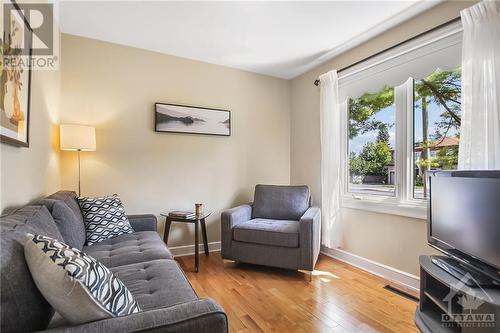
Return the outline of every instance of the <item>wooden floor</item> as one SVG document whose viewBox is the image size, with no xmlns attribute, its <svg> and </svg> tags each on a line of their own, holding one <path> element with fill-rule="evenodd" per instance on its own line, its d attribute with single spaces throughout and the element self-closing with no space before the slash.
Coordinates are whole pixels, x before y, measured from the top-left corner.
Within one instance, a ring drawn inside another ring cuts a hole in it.
<svg viewBox="0 0 500 333">
<path fill-rule="evenodd" d="M 246 264 L 223 263 L 219 252 L 214 252 L 207 256 L 200 254 L 200 271 L 196 274 L 193 267 L 195 257 L 191 256 L 177 258 L 199 296 L 212 298 L 222 305 L 228 316 L 231 333 L 266 332 L 395 332 L 399 333 L 418 332 L 414 324 L 415 302 L 383 289 L 387 281 L 334 259 L 321 255 L 319 259 L 311 283 L 304 273 Z"/>
</svg>

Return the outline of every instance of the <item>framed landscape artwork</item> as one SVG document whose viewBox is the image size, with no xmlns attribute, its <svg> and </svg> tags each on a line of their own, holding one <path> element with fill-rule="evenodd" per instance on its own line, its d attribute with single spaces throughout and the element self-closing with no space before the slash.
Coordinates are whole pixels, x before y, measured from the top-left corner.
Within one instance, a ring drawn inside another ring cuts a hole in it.
<svg viewBox="0 0 500 333">
<path fill-rule="evenodd" d="M 0 141 L 17 146 L 29 147 L 29 124 L 30 94 L 31 72 L 29 65 L 31 61 L 31 53 L 32 31 L 17 5 L 13 3 L 14 7 L 19 10 L 14 11 L 16 15 L 10 15 L 10 30 L 4 31 L 0 45 L 2 58 L 0 62 L 1 79 L 0 84 Z M 28 55 L 23 55 L 22 52 L 24 45 L 30 45 Z"/>
<path fill-rule="evenodd" d="M 155 131 L 160 132 L 187 133 L 212 135 L 231 136 L 231 122 L 230 111 L 225 110 L 199 107 L 159 103 L 155 103 Z"/>
</svg>

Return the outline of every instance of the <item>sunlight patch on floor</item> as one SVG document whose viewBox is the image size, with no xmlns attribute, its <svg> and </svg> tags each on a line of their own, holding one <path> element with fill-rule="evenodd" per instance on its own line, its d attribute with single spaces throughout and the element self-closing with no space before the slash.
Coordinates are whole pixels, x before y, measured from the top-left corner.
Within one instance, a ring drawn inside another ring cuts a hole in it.
<svg viewBox="0 0 500 333">
<path fill-rule="evenodd" d="M 313 276 L 316 276 L 320 277 L 321 281 L 326 282 L 330 282 L 332 278 L 335 279 L 341 279 L 338 276 L 326 271 L 314 270 L 312 273 Z"/>
</svg>

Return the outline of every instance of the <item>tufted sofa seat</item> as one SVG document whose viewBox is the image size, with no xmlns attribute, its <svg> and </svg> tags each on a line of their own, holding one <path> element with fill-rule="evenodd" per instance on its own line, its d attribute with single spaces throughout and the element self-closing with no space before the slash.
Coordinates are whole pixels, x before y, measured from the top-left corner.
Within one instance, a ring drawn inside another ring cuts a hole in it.
<svg viewBox="0 0 500 333">
<path fill-rule="evenodd" d="M 158 259 L 173 259 L 172 255 L 161 239 L 156 231 L 141 231 L 136 233 L 122 235 L 88 246 L 83 246 L 83 252 L 87 253 L 102 263 L 109 268 L 124 265 L 145 262 Z"/>
<path fill-rule="evenodd" d="M 1 332 L 24 332 L 41 331 L 58 333 L 115 332 L 215 332 L 227 333 L 228 329 L 227 317 L 222 308 L 212 300 L 199 298 L 181 269 L 156 231 L 157 220 L 154 215 L 132 215 L 128 216 L 135 233 L 118 236 L 90 246 L 84 245 L 85 233 L 82 216 L 76 201 L 74 192 L 60 191 L 31 205 L 23 207 L 9 215 L 0 217 L 1 245 L 1 307 Z M 69 324 L 51 308 L 37 288 L 31 277 L 24 258 L 24 248 L 25 236 L 27 232 L 46 235 L 60 240 L 89 254 L 105 265 L 127 286 L 142 309 L 139 313 L 76 325 Z"/>
<path fill-rule="evenodd" d="M 178 269 L 176 262 L 172 260 L 155 260 L 147 262 L 128 265 L 111 268 L 112 272 L 127 285 L 127 286 L 143 309 L 152 309 L 162 307 L 170 306 L 189 301 L 193 301 L 198 298 L 182 271 Z M 169 281 L 168 288 L 166 288 L 165 281 Z"/>
</svg>

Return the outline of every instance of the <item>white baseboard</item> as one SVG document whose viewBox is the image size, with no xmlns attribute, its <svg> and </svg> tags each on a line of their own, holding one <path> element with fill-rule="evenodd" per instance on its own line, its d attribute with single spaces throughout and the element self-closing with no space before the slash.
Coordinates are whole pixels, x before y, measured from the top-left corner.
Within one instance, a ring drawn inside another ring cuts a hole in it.
<svg viewBox="0 0 500 333">
<path fill-rule="evenodd" d="M 192 244 L 190 245 L 171 247 L 169 247 L 169 251 L 170 250 L 174 257 L 179 257 L 183 256 L 194 255 L 195 250 L 195 246 L 196 245 Z M 220 240 L 216 242 L 210 242 L 208 243 L 209 251 L 211 252 L 215 252 L 220 251 L 221 244 Z M 199 252 L 200 254 L 204 253 L 204 249 L 203 244 L 202 242 L 200 245 L 199 243 Z"/>
<path fill-rule="evenodd" d="M 420 280 L 418 276 L 414 275 L 380 263 L 371 260 L 351 253 L 340 249 L 331 249 L 321 246 L 321 253 L 328 256 L 378 276 L 413 291 L 419 292 Z"/>
<path fill-rule="evenodd" d="M 321 253 L 323 254 L 378 276 L 414 291 L 418 292 L 420 283 L 419 277 L 411 274 L 362 257 L 340 249 L 332 249 L 321 247 Z M 195 246 L 193 244 L 183 246 L 169 247 L 170 250 L 175 257 L 194 255 Z M 209 246 L 209 251 L 214 252 L 220 251 L 221 245 L 221 241 L 207 243 Z M 204 253 L 203 244 L 199 244 L 199 254 Z"/>
</svg>

